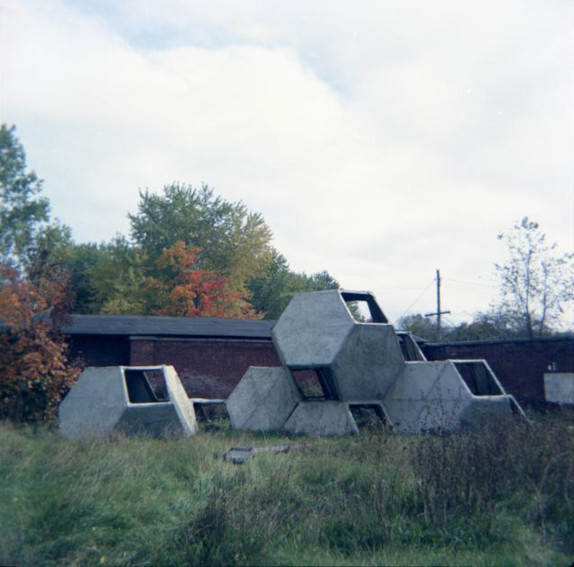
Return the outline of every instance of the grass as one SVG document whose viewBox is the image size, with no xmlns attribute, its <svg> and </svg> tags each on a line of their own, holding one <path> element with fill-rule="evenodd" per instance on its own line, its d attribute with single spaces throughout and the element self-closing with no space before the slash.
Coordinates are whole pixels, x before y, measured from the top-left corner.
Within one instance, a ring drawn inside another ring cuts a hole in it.
<svg viewBox="0 0 574 567">
<path fill-rule="evenodd" d="M 51 431 L 0 425 L 0 564 L 7 565 L 548 565 L 570 565 L 574 555 L 574 434 L 571 421 L 554 419 L 475 434 L 405 437 L 375 431 L 351 438 L 295 440 L 306 445 L 305 451 L 288 454 L 262 453 L 242 466 L 224 462 L 221 454 L 232 446 L 291 442 L 286 437 L 242 434 L 222 428 L 187 439 L 162 440 L 118 437 L 86 442 L 67 441 Z"/>
</svg>

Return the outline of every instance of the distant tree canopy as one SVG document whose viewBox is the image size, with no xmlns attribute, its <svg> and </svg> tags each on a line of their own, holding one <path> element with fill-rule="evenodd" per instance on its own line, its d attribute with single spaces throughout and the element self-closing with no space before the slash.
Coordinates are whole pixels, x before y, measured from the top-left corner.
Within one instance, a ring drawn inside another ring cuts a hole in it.
<svg viewBox="0 0 574 567">
<path fill-rule="evenodd" d="M 141 191 L 137 215 L 129 215 L 132 239 L 144 252 L 149 264 L 153 265 L 164 251 L 179 242 L 201 249 L 197 257 L 198 266 L 204 269 L 213 270 L 229 279 L 231 283 L 239 288 L 244 287 L 246 280 L 263 271 L 270 262 L 272 233 L 260 214 L 249 211 L 242 202 L 233 203 L 215 195 L 213 190 L 204 184 L 198 190 L 189 185 L 173 184 L 164 187 L 162 195 Z"/>
<path fill-rule="evenodd" d="M 129 215 L 132 241 L 118 234 L 110 243 L 74 245 L 68 248 L 60 262 L 69 271 L 76 302 L 75 311 L 81 313 L 124 314 L 165 314 L 193 316 L 220 316 L 246 318 L 277 318 L 292 296 L 299 292 L 337 287 L 338 283 L 325 271 L 309 276 L 291 271 L 285 258 L 271 246 L 272 233 L 260 214 L 251 212 L 241 203 L 233 203 L 215 195 L 213 190 L 204 184 L 199 190 L 188 185 L 172 184 L 165 187 L 161 194 L 141 192 L 137 214 Z M 191 293 L 190 281 L 219 281 L 217 307 L 185 308 L 182 284 L 186 277 L 187 294 Z M 176 293 L 180 293 L 179 302 L 174 302 Z M 193 263 L 188 261 L 193 248 Z M 176 273 L 181 280 L 176 285 Z"/>
<path fill-rule="evenodd" d="M 19 267 L 23 264 L 28 248 L 33 245 L 35 237 L 49 219 L 49 204 L 47 199 L 39 196 L 42 188 L 42 182 L 33 171 L 27 171 L 26 158 L 24 149 L 15 134 L 15 127 L 2 124 L 0 128 L 0 263 Z"/>
<path fill-rule="evenodd" d="M 549 326 L 553 326 L 558 321 L 566 305 L 574 301 L 574 252 L 560 252 L 556 243 L 550 244 L 546 243 L 546 236 L 540 229 L 537 223 L 525 217 L 505 233 L 500 233 L 497 237 L 507 245 L 507 259 L 505 263 L 494 265 L 500 281 L 500 299 L 497 309 L 509 320 L 529 337 L 546 334 Z"/>
<path fill-rule="evenodd" d="M 41 194 L 42 182 L 33 171 L 27 171 L 24 149 L 16 137 L 14 126 L 1 125 L 0 134 L 0 265 L 19 269 L 25 279 L 41 264 L 44 270 L 55 268 L 66 274 L 74 312 L 90 314 L 173 314 L 189 316 L 278 317 L 291 297 L 298 292 L 337 287 L 338 283 L 325 271 L 310 276 L 290 270 L 286 259 L 271 245 L 272 233 L 261 214 L 250 211 L 242 202 L 232 202 L 216 195 L 213 189 L 204 184 L 198 189 L 182 183 L 167 184 L 161 192 L 141 191 L 137 212 L 128 216 L 131 224 L 130 237 L 119 234 L 108 242 L 75 244 L 68 227 L 50 219 L 50 204 Z"/>
<path fill-rule="evenodd" d="M 293 271 L 284 256 L 272 246 L 272 232 L 260 214 L 251 211 L 241 202 L 229 202 L 204 183 L 199 189 L 179 182 L 166 185 L 161 192 L 141 191 L 137 212 L 128 215 L 131 226 L 129 237 L 119 234 L 108 242 L 74 243 L 70 228 L 50 219 L 50 203 L 41 194 L 42 182 L 33 171 L 27 170 L 24 148 L 16 137 L 14 127 L 3 124 L 0 129 L 0 266 L 18 269 L 24 282 L 37 283 L 48 273 L 65 275 L 74 311 L 78 313 L 247 317 L 278 318 L 294 294 L 341 287 L 326 270 L 309 275 Z M 537 223 L 526 218 L 498 237 L 507 244 L 508 261 L 495 267 L 501 283 L 501 300 L 488 311 L 477 313 L 471 322 L 443 327 L 443 340 L 473 340 L 549 333 L 565 306 L 574 299 L 574 253 L 559 253 L 556 244 L 548 245 Z M 430 340 L 437 338 L 436 322 L 419 314 L 410 314 L 399 320 L 398 326 Z"/>
<path fill-rule="evenodd" d="M 459 324 L 446 323 L 441 324 L 441 342 L 473 341 L 492 340 L 508 338 L 517 338 L 525 336 L 524 330 L 516 325 L 516 321 L 499 312 L 493 311 L 476 312 L 471 322 L 463 322 Z M 438 328 L 435 318 L 430 318 L 420 314 L 410 314 L 402 317 L 398 320 L 396 325 L 398 329 L 408 331 L 421 338 L 431 341 L 438 341 Z"/>
</svg>

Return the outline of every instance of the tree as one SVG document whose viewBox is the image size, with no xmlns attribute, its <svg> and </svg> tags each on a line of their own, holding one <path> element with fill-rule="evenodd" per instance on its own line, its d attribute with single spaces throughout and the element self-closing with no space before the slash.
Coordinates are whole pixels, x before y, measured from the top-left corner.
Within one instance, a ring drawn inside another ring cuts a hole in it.
<svg viewBox="0 0 574 567">
<path fill-rule="evenodd" d="M 33 171 L 26 172 L 26 158 L 24 149 L 16 137 L 15 132 L 15 127 L 2 124 L 0 128 L 0 264 L 22 267 L 26 249 L 32 245 L 36 236 L 42 227 L 49 219 L 49 204 L 47 199 L 38 196 L 42 188 L 42 182 Z"/>
<path fill-rule="evenodd" d="M 265 318 L 272 319 L 278 319 L 292 297 L 297 293 L 316 291 L 327 289 L 337 289 L 341 286 L 326 270 L 310 276 L 303 273 L 292 272 L 285 257 L 273 248 L 271 261 L 265 271 L 257 277 L 249 280 L 247 287 L 250 293 L 251 301 L 256 310 L 265 314 Z"/>
<path fill-rule="evenodd" d="M 6 327 L 0 334 L 0 417 L 24 422 L 54 422 L 57 412 L 57 405 L 79 375 L 81 368 L 79 362 L 70 362 L 68 355 L 68 346 L 61 332 L 62 324 L 66 322 L 66 313 L 69 306 L 66 276 L 53 270 L 46 271 L 44 265 L 38 261 L 31 270 L 32 278 L 27 281 L 22 279 L 16 269 L 3 267 L 0 273 L 5 283 L 0 292 L 0 319 Z"/>
<path fill-rule="evenodd" d="M 271 231 L 260 214 L 249 211 L 242 202 L 232 203 L 218 196 L 205 184 L 198 190 L 190 186 L 175 183 L 164 187 L 163 195 L 152 194 L 148 190 L 140 193 L 140 201 L 137 215 L 129 215 L 132 237 L 147 255 L 149 268 L 155 267 L 155 263 L 165 249 L 169 248 L 179 241 L 201 250 L 196 259 L 202 269 L 214 271 L 229 279 L 230 285 L 244 292 L 245 282 L 265 269 L 271 258 Z"/>
<path fill-rule="evenodd" d="M 157 263 L 159 268 L 167 270 L 170 274 L 170 279 L 166 284 L 155 278 L 148 280 L 148 287 L 154 290 L 161 306 L 152 313 L 156 315 L 196 317 L 224 317 L 248 319 L 260 318 L 241 292 L 229 287 L 229 280 L 209 270 L 203 270 L 198 267 L 198 258 L 202 249 L 186 245 L 183 241 L 178 241 L 171 247 L 163 251 Z"/>
<path fill-rule="evenodd" d="M 416 314 L 410 314 L 402 316 L 396 323 L 397 329 L 407 331 L 418 337 L 428 340 L 434 340 L 438 339 L 438 326 L 435 320 L 418 313 Z M 448 335 L 447 329 L 443 329 L 443 335 Z"/>
<path fill-rule="evenodd" d="M 545 234 L 541 232 L 538 224 L 525 216 L 521 221 L 516 223 L 510 231 L 498 234 L 498 239 L 506 243 L 508 256 L 505 264 L 495 264 L 496 272 L 500 280 L 500 311 L 513 320 L 529 338 L 542 334 L 557 322 L 565 306 L 574 299 L 574 287 L 572 283 L 574 276 L 574 253 L 563 253 L 558 250 L 557 244 L 547 244 Z"/>
</svg>

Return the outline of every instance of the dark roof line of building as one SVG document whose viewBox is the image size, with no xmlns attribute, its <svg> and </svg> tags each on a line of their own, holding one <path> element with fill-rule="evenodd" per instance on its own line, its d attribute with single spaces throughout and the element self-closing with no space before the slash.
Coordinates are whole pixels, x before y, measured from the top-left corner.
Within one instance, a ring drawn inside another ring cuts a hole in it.
<svg viewBox="0 0 574 567">
<path fill-rule="evenodd" d="M 120 336 L 154 336 L 175 337 L 180 336 L 214 338 L 262 339 L 271 340 L 271 330 L 276 321 L 272 320 L 248 320 L 208 317 L 171 317 L 116 315 L 91 315 L 71 314 L 71 325 L 65 325 L 61 330 L 68 335 L 97 335 Z M 7 326 L 0 321 L 0 332 L 9 330 Z"/>
<path fill-rule="evenodd" d="M 72 325 L 63 328 L 64 333 L 72 335 L 90 335 L 187 336 L 241 338 L 252 338 L 271 339 L 271 330 L 276 321 L 270 320 L 247 320 L 204 317 L 174 317 L 111 315 L 72 315 Z"/>
<path fill-rule="evenodd" d="M 170 337 L 185 337 L 252 339 L 271 340 L 271 332 L 276 320 L 250 320 L 204 317 L 172 317 L 117 315 L 89 315 L 71 314 L 72 325 L 64 326 L 63 333 L 70 335 L 88 335 Z M 532 342 L 529 338 L 517 338 L 448 342 L 435 342 L 416 336 L 415 340 L 419 343 L 431 348 L 454 346 L 499 344 L 503 343 L 516 344 Z M 535 342 L 550 342 L 564 340 L 574 341 L 574 335 L 568 335 L 534 338 Z M 6 326 L 0 322 L 0 332 L 8 330 Z"/>
<path fill-rule="evenodd" d="M 503 338 L 483 340 L 463 341 L 441 342 L 434 342 L 431 340 L 423 340 L 424 346 L 433 348 L 436 347 L 459 346 L 490 345 L 501 344 L 505 343 L 512 344 L 521 344 L 535 342 L 545 342 L 574 341 L 574 335 L 570 334 L 566 334 L 564 335 L 545 337 L 535 337 L 532 339 L 526 337 L 520 338 Z"/>
</svg>

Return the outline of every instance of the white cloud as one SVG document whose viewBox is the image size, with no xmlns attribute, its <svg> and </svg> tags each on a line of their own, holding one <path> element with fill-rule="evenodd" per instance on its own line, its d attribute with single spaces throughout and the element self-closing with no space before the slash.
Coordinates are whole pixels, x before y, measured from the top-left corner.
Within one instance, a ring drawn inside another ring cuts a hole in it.
<svg viewBox="0 0 574 567">
<path fill-rule="evenodd" d="M 209 184 L 230 200 L 243 199 L 249 207 L 262 213 L 276 234 L 276 244 L 295 268 L 311 272 L 326 268 L 346 286 L 381 290 L 381 301 L 391 316 L 400 315 L 433 276 L 435 268 L 473 282 L 490 275 L 491 263 L 501 255 L 494 236 L 526 213 L 539 221 L 551 239 L 573 247 L 573 99 L 571 5 L 567 1 L 489 2 L 338 2 L 288 3 L 151 1 L 70 2 L 11 1 L 1 14 L 5 32 L 0 37 L 0 119 L 16 123 L 31 164 L 46 180 L 45 189 L 56 215 L 72 226 L 77 239 L 108 239 L 117 231 L 127 232 L 126 212 L 136 208 L 138 188 L 158 189 L 172 181 Z M 488 295 L 452 288 L 445 299 L 457 314 L 487 307 Z M 416 303 L 415 309 L 432 310 L 432 305 Z M 432 292 L 420 300 L 433 302 Z"/>
</svg>

